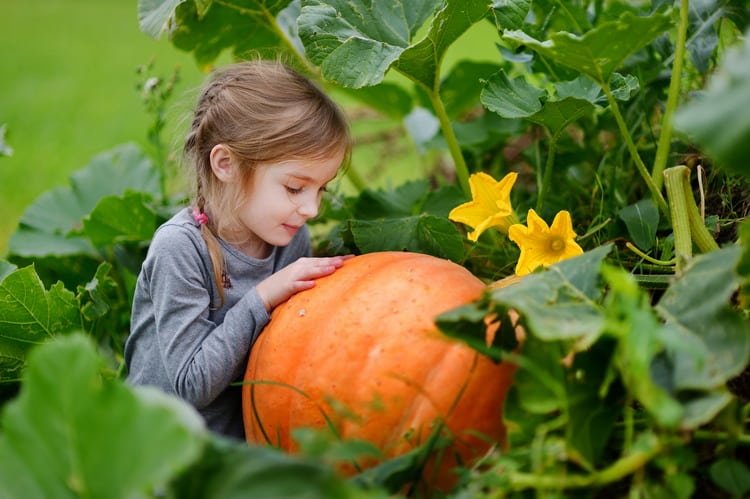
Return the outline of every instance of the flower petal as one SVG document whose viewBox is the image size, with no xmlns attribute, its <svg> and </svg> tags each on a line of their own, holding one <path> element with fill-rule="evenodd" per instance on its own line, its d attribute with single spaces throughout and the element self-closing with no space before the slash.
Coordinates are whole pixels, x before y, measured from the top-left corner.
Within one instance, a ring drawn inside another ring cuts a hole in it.
<svg viewBox="0 0 750 499">
<path fill-rule="evenodd" d="M 576 235 L 572 228 L 572 222 L 569 212 L 563 210 L 556 215 L 551 228 L 547 225 L 545 221 L 538 216 L 534 210 L 530 209 L 527 215 L 527 227 L 517 224 L 510 227 L 508 233 L 509 238 L 518 245 L 521 251 L 516 267 L 516 275 L 525 275 L 532 272 L 539 266 L 548 266 L 584 252 L 574 239 Z"/>
<path fill-rule="evenodd" d="M 470 240 L 476 241 L 482 232 L 491 227 L 498 227 L 501 231 L 506 232 L 507 228 L 516 218 L 510 203 L 510 192 L 518 174 L 514 172 L 509 173 L 499 182 L 489 175 L 483 172 L 470 175 L 469 182 L 472 196 L 472 200 L 455 207 L 449 214 L 449 219 L 470 226 L 475 230 L 468 235 Z"/>
</svg>

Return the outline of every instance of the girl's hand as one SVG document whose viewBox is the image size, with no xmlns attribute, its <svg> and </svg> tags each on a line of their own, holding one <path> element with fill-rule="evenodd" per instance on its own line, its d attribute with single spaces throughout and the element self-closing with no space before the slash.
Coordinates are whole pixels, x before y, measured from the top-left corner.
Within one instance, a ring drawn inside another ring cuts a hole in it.
<svg viewBox="0 0 750 499">
<path fill-rule="evenodd" d="M 301 258 L 262 281 L 255 287 L 269 312 L 278 305 L 282 303 L 298 292 L 314 287 L 314 280 L 331 274 L 343 265 L 344 261 L 354 256 L 349 255 L 345 256 Z"/>
</svg>

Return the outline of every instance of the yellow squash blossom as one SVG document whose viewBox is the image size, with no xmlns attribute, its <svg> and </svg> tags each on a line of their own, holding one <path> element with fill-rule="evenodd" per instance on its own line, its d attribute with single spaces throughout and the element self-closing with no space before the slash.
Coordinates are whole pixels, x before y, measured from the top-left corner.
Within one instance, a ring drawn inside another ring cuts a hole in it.
<svg viewBox="0 0 750 499">
<path fill-rule="evenodd" d="M 472 174 L 469 179 L 472 201 L 461 204 L 452 210 L 449 215 L 449 219 L 469 226 L 475 229 L 467 235 L 470 240 L 476 242 L 481 234 L 490 227 L 494 227 L 506 234 L 510 226 L 517 222 L 517 218 L 511 206 L 510 199 L 510 192 L 516 180 L 517 173 L 513 172 L 507 174 L 502 180 L 498 181 L 486 173 L 481 172 Z"/>
<path fill-rule="evenodd" d="M 576 235 L 572 228 L 571 215 L 566 211 L 560 211 L 555 217 L 550 228 L 544 220 L 540 218 L 534 210 L 530 208 L 527 218 L 527 226 L 517 224 L 509 227 L 508 237 L 519 246 L 521 251 L 515 272 L 518 275 L 525 275 L 530 273 L 540 266 L 548 266 L 583 253 L 582 249 L 575 241 Z"/>
</svg>

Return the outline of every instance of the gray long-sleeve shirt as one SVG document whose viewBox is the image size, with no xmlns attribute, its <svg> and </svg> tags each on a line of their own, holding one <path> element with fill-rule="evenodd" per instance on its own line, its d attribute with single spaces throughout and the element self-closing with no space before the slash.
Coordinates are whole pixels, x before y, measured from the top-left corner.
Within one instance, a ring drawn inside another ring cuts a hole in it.
<svg viewBox="0 0 750 499">
<path fill-rule="evenodd" d="M 251 258 L 224 241 L 220 242 L 231 287 L 224 289 L 225 299 L 223 306 L 217 308 L 220 302 L 209 255 L 199 227 L 187 209 L 183 209 L 156 231 L 137 281 L 132 311 L 131 330 L 124 351 L 129 383 L 141 385 L 154 385 L 189 402 L 203 415 L 210 430 L 240 439 L 244 438 L 241 408 L 241 388 L 230 384 L 242 379 L 251 346 L 269 320 L 269 316 L 255 286 L 273 273 L 301 257 L 310 255 L 310 236 L 307 228 L 303 227 L 288 246 L 274 248 L 266 259 Z"/>
</svg>

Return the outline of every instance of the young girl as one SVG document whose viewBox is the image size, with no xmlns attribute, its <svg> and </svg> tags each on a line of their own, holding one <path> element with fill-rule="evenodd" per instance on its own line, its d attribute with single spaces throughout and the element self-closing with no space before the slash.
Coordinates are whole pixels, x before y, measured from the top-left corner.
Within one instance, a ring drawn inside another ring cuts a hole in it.
<svg viewBox="0 0 750 499">
<path fill-rule="evenodd" d="M 196 180 L 194 205 L 179 212 L 156 231 L 139 275 L 133 303 L 131 333 L 125 344 L 125 359 L 130 383 L 154 385 L 193 404 L 202 415 L 211 431 L 243 439 L 240 386 L 229 386 L 243 377 L 249 349 L 267 323 L 271 310 L 297 292 L 313 287 L 315 279 L 329 275 L 342 265 L 346 257 L 311 258 L 310 234 L 304 222 L 317 215 L 322 194 L 350 152 L 350 139 L 346 121 L 336 104 L 306 78 L 278 62 L 259 61 L 234 64 L 217 73 L 200 95 L 191 129 L 183 150 L 195 166 Z"/>
</svg>

